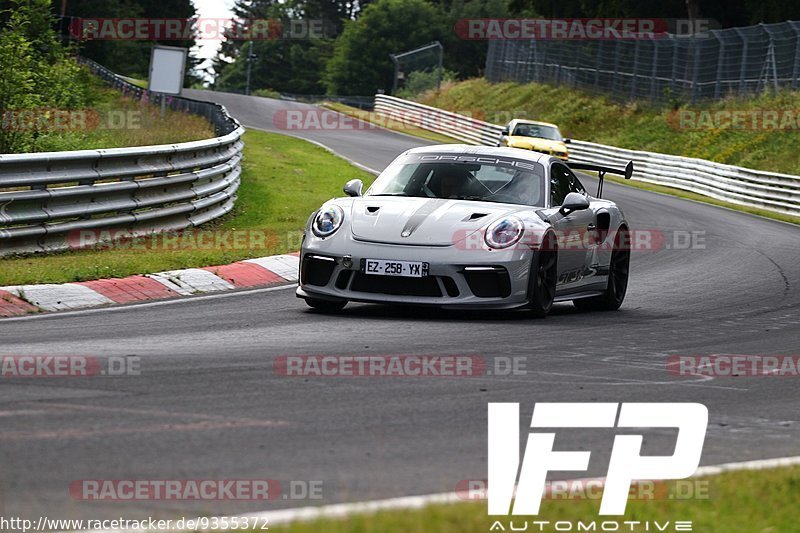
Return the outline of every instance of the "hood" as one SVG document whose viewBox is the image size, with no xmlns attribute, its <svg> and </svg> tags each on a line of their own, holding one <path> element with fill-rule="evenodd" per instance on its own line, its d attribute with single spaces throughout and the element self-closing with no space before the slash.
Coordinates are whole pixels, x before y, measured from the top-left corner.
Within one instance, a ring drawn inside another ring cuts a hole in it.
<svg viewBox="0 0 800 533">
<path fill-rule="evenodd" d="M 366 241 L 407 245 L 446 246 L 453 245 L 479 230 L 499 216 L 524 209 L 525 206 L 484 202 L 427 198 L 367 196 L 353 199 L 350 216 L 351 232 L 355 238 Z"/>
<path fill-rule="evenodd" d="M 520 136 L 508 136 L 508 145 L 512 147 L 539 150 L 545 150 L 549 152 L 568 152 L 566 144 L 560 141 L 557 141 L 534 137 Z"/>
</svg>

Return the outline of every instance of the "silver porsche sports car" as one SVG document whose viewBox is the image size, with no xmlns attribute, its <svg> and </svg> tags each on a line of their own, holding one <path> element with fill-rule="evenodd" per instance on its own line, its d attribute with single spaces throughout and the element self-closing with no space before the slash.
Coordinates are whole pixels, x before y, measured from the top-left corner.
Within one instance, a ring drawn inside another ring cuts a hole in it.
<svg viewBox="0 0 800 533">
<path fill-rule="evenodd" d="M 628 225 L 620 208 L 611 201 L 600 199 L 605 172 L 631 177 L 632 162 L 623 170 L 593 165 L 565 162 L 548 155 L 502 147 L 483 147 L 460 145 L 437 145 L 408 150 L 391 163 L 364 194 L 361 180 L 350 180 L 343 189 L 348 196 L 329 200 L 310 216 L 306 226 L 301 253 L 298 295 L 311 307 L 324 311 L 340 311 L 348 301 L 424 305 L 470 309 L 528 307 L 537 318 L 545 316 L 555 302 L 572 300 L 579 309 L 617 309 L 622 304 L 627 288 L 630 254 Z M 595 170 L 601 178 L 596 197 L 591 197 L 572 170 Z"/>
</svg>

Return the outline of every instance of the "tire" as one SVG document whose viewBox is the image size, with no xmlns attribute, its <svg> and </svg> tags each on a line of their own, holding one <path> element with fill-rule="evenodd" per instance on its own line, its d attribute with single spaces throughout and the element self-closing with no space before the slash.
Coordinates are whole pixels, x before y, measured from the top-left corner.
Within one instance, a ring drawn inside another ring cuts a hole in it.
<svg viewBox="0 0 800 533">
<path fill-rule="evenodd" d="M 595 297 L 573 300 L 573 303 L 578 310 L 585 311 L 611 311 L 619 309 L 623 302 L 626 294 L 629 276 L 630 252 L 630 245 L 629 230 L 621 226 L 615 237 L 609 267 L 608 284 L 603 294 Z"/>
<path fill-rule="evenodd" d="M 535 253 L 531 266 L 528 282 L 529 309 L 535 318 L 544 318 L 551 310 L 555 297 L 558 274 L 557 265 L 557 245 L 553 235 L 549 234 L 545 238 L 541 249 Z"/>
<path fill-rule="evenodd" d="M 305 301 L 308 306 L 323 313 L 335 313 L 342 310 L 348 303 L 346 300 L 342 301 L 335 301 L 323 300 L 312 298 L 306 298 Z"/>
</svg>

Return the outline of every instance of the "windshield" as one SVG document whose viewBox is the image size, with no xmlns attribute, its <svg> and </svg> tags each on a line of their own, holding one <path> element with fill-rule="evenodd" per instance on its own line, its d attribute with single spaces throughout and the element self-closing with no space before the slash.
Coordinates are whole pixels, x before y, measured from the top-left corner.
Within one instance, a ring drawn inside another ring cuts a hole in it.
<svg viewBox="0 0 800 533">
<path fill-rule="evenodd" d="M 558 128 L 553 126 L 549 126 L 538 124 L 519 123 L 515 128 L 512 135 L 516 136 L 520 136 L 540 138 L 557 141 L 563 141 L 563 139 Z"/>
<path fill-rule="evenodd" d="M 509 158 L 428 153 L 422 154 L 410 154 L 394 162 L 380 175 L 367 193 L 368 196 L 401 196 L 482 201 L 538 206 L 544 206 L 544 167 L 539 163 Z"/>
</svg>

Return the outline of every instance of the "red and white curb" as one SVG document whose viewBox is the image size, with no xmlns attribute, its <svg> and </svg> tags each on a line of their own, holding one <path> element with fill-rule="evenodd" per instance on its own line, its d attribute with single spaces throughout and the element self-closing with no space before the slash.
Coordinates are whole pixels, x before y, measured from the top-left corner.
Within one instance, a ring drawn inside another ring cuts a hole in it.
<svg viewBox="0 0 800 533">
<path fill-rule="evenodd" d="M 246 260 L 230 264 L 210 267 L 184 269 L 120 278 L 71 283 L 10 286 L 0 287 L 0 317 L 19 316 L 42 311 L 61 311 L 170 298 L 246 288 L 282 285 L 298 281 L 299 255 L 295 253 Z"/>
</svg>

